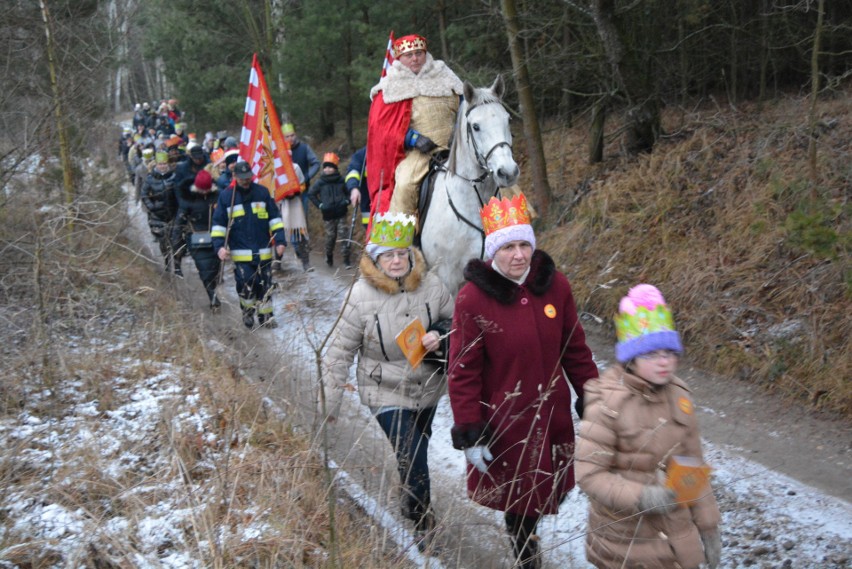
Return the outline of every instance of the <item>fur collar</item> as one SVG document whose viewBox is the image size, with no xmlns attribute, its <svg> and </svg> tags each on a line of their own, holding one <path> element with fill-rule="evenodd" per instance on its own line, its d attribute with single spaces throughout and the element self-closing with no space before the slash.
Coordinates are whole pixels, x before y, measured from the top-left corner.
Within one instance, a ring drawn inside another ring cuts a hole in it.
<svg viewBox="0 0 852 569">
<path fill-rule="evenodd" d="M 419 249 L 411 247 L 414 260 L 412 270 L 401 281 L 390 277 L 383 273 L 366 252 L 362 257 L 359 264 L 362 279 L 375 288 L 390 295 L 398 294 L 403 291 L 414 291 L 420 286 L 426 271 L 425 259 Z"/>
<path fill-rule="evenodd" d="M 410 99 L 418 96 L 439 97 L 463 94 L 463 83 L 452 70 L 441 60 L 434 60 L 431 54 L 427 52 L 426 62 L 417 75 L 396 59 L 385 76 L 371 90 L 370 95 L 371 101 L 379 91 L 383 91 L 383 101 L 388 104 Z"/>
<path fill-rule="evenodd" d="M 487 295 L 506 305 L 512 304 L 515 300 L 521 287 L 515 283 L 504 277 L 491 268 L 492 261 L 483 261 L 479 259 L 471 259 L 463 270 L 465 279 L 473 283 Z M 536 250 L 533 254 L 529 273 L 523 286 L 527 287 L 535 296 L 540 296 L 547 292 L 551 286 L 556 269 L 554 261 L 548 254 L 541 250 Z"/>
</svg>

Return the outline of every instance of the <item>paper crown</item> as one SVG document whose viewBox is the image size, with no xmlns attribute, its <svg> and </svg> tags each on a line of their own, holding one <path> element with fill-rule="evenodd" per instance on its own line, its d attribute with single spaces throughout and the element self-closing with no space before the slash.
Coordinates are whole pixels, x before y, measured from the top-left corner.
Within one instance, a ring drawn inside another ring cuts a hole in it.
<svg viewBox="0 0 852 569">
<path fill-rule="evenodd" d="M 328 163 L 332 164 L 339 167 L 339 161 L 340 161 L 339 157 L 335 152 L 329 152 L 324 154 L 322 161 L 323 166 Z"/>
<path fill-rule="evenodd" d="M 281 127 L 281 131 L 283 135 L 286 135 L 295 134 L 295 129 L 293 124 L 289 122 L 285 122 Z"/>
<path fill-rule="evenodd" d="M 169 163 L 169 156 L 167 152 L 158 151 L 160 152 L 156 152 L 156 163 L 160 164 L 165 163 Z"/>
<path fill-rule="evenodd" d="M 215 148 L 211 154 L 211 160 L 214 165 L 219 165 L 224 160 L 225 156 L 225 151 L 220 148 Z"/>
<path fill-rule="evenodd" d="M 375 245 L 382 247 L 397 248 L 406 248 L 411 246 L 414 238 L 416 221 L 415 217 L 401 213 L 387 213 L 383 214 L 379 213 L 374 218 L 370 235 L 369 243 Z"/>
<path fill-rule="evenodd" d="M 152 148 L 144 148 L 142 151 L 142 155 L 143 159 L 149 160 L 153 158 L 154 156 L 154 149 Z"/>
<path fill-rule="evenodd" d="M 425 38 L 421 36 L 412 34 L 413 35 L 407 35 L 396 39 L 393 44 L 394 56 L 398 58 L 401 55 L 413 51 L 420 50 L 427 51 L 427 43 Z"/>
<path fill-rule="evenodd" d="M 506 198 L 499 200 L 493 196 L 480 212 L 482 223 L 486 236 L 499 230 L 505 228 L 518 225 L 529 225 L 531 221 L 526 199 L 522 193 L 510 199 Z"/>
<path fill-rule="evenodd" d="M 616 352 L 616 359 L 621 362 L 627 362 L 642 354 L 662 349 L 666 349 L 678 352 L 683 350 L 679 335 L 676 331 L 672 314 L 659 290 L 651 284 L 640 284 L 630 289 L 627 296 L 621 299 L 618 313 L 614 319 L 617 337 Z"/>
</svg>

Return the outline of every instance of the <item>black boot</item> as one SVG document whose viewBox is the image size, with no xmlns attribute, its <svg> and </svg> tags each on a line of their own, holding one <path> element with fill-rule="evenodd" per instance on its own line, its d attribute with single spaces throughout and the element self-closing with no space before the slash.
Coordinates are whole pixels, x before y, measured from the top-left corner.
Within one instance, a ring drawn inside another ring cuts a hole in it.
<svg viewBox="0 0 852 569">
<path fill-rule="evenodd" d="M 273 315 L 270 313 L 268 314 L 258 314 L 258 323 L 259 327 L 272 329 L 278 327 L 277 323 L 274 319 Z"/>
<path fill-rule="evenodd" d="M 333 267 L 333 254 L 326 254 L 326 263 L 329 267 Z"/>
<path fill-rule="evenodd" d="M 512 543 L 515 559 L 514 567 L 521 569 L 541 569 L 541 559 L 539 555 L 538 536 L 534 534 L 539 519 L 506 512 L 505 517 L 506 527 Z"/>
<path fill-rule="evenodd" d="M 245 326 L 249 329 L 253 329 L 254 325 L 254 307 L 249 309 L 243 309 L 242 315 L 242 319 Z"/>
<path fill-rule="evenodd" d="M 208 291 L 210 302 L 210 309 L 214 312 L 218 312 L 221 305 L 221 302 L 215 290 Z"/>
<path fill-rule="evenodd" d="M 351 260 L 349 255 L 345 255 L 343 259 L 343 264 L 344 268 L 348 270 L 352 268 Z"/>
</svg>

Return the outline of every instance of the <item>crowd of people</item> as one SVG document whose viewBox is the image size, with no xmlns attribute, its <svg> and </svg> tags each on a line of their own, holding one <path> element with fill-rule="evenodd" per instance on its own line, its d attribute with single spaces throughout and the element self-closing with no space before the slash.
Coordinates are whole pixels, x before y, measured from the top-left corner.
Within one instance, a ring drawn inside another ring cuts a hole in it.
<svg viewBox="0 0 852 569">
<path fill-rule="evenodd" d="M 412 522 L 420 548 L 428 547 L 441 525 L 432 506 L 428 451 L 437 401 L 448 393 L 453 415 L 452 444 L 467 457 L 467 495 L 479 505 L 502 512 L 516 568 L 539 569 L 543 555 L 536 532 L 542 516 L 556 513 L 576 481 L 591 501 L 585 552 L 595 567 L 716 568 L 720 558 L 719 511 L 708 482 L 694 495 L 681 494 L 672 466 L 674 459 L 705 469 L 692 397 L 686 384 L 674 375 L 683 348 L 670 310 L 658 288 L 646 283 L 630 288 L 615 316 L 617 364 L 600 374 L 586 341 L 569 281 L 547 253 L 537 248 L 530 210 L 523 194 L 491 199 L 480 212 L 485 237 L 483 258 L 470 259 L 464 270 L 465 283 L 454 299 L 415 245 L 418 185 L 431 161 L 447 149 L 462 91 L 460 80 L 445 63 L 431 58 L 424 37 L 410 34 L 394 41 L 394 63 L 373 90 L 366 146 L 354 153 L 344 174 L 337 153 L 327 151 L 321 160 L 288 122 L 281 126 L 303 191 L 278 203 L 254 178 L 251 166 L 239 158 L 237 141 L 223 132 L 197 139 L 188 130 L 175 100 L 137 105 L 131 129 L 123 135 L 119 150 L 148 214 L 150 231 L 159 244 L 166 270 L 181 277 L 181 258 L 190 253 L 214 310 L 220 305 L 216 289 L 224 262 L 232 261 L 244 326 L 275 327 L 272 305 L 272 272 L 289 244 L 305 271 L 311 271 L 306 216 L 309 202 L 322 212 L 325 261 L 330 268 L 339 242 L 343 267 L 359 269 L 331 335 L 320 384 L 320 412 L 331 429 L 336 424 L 343 393 L 355 389 L 385 434 L 396 455 L 402 515 Z M 352 228 L 358 210 L 368 231 L 361 258 L 352 262 Z M 576 441 L 571 406 L 581 419 Z M 355 363 L 355 385 L 348 374 Z"/>
</svg>

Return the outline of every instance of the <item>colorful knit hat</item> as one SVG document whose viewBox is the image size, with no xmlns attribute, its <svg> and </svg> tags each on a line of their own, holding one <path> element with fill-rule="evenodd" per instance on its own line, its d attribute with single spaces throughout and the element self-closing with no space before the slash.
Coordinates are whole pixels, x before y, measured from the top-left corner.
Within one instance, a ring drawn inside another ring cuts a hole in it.
<svg viewBox="0 0 852 569">
<path fill-rule="evenodd" d="M 394 249 L 407 248 L 412 245 L 415 233 L 416 217 L 401 213 L 377 213 L 374 218 L 369 240 L 366 247 L 367 254 L 375 261 L 380 254 Z"/>
<path fill-rule="evenodd" d="M 281 131 L 283 135 L 288 135 L 295 134 L 295 129 L 293 123 L 287 122 L 285 122 L 281 127 Z"/>
<path fill-rule="evenodd" d="M 626 363 L 640 355 L 658 350 L 671 350 L 681 354 L 683 350 L 679 335 L 675 329 L 672 314 L 659 290 L 654 286 L 647 284 L 640 284 L 631 288 L 626 296 L 621 299 L 618 313 L 615 317 L 617 340 L 615 351 L 617 362 Z"/>
<path fill-rule="evenodd" d="M 493 196 L 480 212 L 483 228 L 486 235 L 485 242 L 485 253 L 486 259 L 491 259 L 500 248 L 507 243 L 519 240 L 529 242 L 534 250 L 536 246 L 535 236 L 531 224 L 531 220 L 525 196 L 521 193 L 511 199 L 505 198 L 499 200 Z"/>
</svg>

